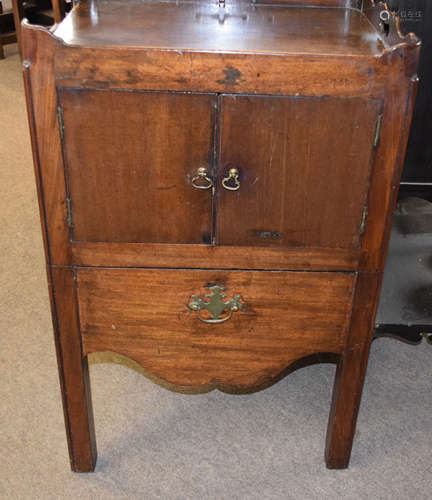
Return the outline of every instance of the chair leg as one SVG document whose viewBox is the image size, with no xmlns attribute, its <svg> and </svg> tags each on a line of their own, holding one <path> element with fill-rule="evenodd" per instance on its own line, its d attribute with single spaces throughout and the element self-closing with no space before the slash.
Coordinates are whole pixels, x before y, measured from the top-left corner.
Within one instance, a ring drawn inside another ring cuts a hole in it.
<svg viewBox="0 0 432 500">
<path fill-rule="evenodd" d="M 4 59 L 5 57 L 4 49 L 4 45 L 3 43 L 1 31 L 0 32 L 0 59 Z M 0 2 L 0 14 L 4 13 L 3 12 L 3 8 L 1 0 Z"/>
<path fill-rule="evenodd" d="M 51 287 L 54 317 L 56 326 L 55 336 L 59 369 L 59 375 L 62 392 L 65 423 L 69 449 L 70 461 L 72 470 L 76 472 L 91 472 L 95 469 L 97 455 L 96 447 L 87 358 L 82 356 L 77 305 L 73 271 L 69 268 L 57 268 L 51 268 L 52 287 Z"/>
<path fill-rule="evenodd" d="M 12 5 L 15 29 L 20 57 L 22 58 L 21 35 L 21 22 L 25 15 L 24 5 L 24 0 L 12 0 Z"/>
</svg>

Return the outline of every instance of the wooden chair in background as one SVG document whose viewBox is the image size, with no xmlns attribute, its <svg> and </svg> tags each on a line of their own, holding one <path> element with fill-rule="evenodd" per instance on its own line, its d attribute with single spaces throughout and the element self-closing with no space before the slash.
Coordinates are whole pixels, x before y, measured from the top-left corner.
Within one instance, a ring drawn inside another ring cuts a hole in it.
<svg viewBox="0 0 432 500">
<path fill-rule="evenodd" d="M 2 3 L 0 0 L 0 59 L 5 59 L 4 49 L 4 45 L 15 43 L 17 40 L 15 31 L 13 15 L 11 10 L 4 10 Z"/>
<path fill-rule="evenodd" d="M 46 26 L 50 26 L 61 21 L 64 17 L 66 13 L 70 10 L 72 3 L 65 0 L 12 0 L 13 10 L 13 14 L 16 30 L 16 35 L 20 52 L 22 55 L 20 42 L 21 34 L 21 22 L 23 18 L 28 19 L 31 24 L 36 24 Z"/>
</svg>

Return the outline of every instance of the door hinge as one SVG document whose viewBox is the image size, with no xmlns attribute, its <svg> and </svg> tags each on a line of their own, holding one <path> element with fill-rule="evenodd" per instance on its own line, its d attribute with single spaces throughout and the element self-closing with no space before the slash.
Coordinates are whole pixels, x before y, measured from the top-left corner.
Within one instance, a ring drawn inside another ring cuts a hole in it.
<svg viewBox="0 0 432 500">
<path fill-rule="evenodd" d="M 63 111 L 61 107 L 59 105 L 57 108 L 57 114 L 59 130 L 61 140 L 63 141 L 64 132 L 64 128 Z"/>
<path fill-rule="evenodd" d="M 360 235 L 363 235 L 365 231 L 366 223 L 368 215 L 368 208 L 366 207 L 365 206 L 362 213 L 362 217 L 360 227 Z"/>
<path fill-rule="evenodd" d="M 72 203 L 70 198 L 68 196 L 66 199 L 66 208 L 67 216 L 66 221 L 67 219 L 67 225 L 70 227 L 68 228 L 73 228 L 72 211 Z"/>
<path fill-rule="evenodd" d="M 377 147 L 380 141 L 381 133 L 382 128 L 383 114 L 379 114 L 377 118 L 376 125 L 374 140 L 374 147 Z"/>
</svg>

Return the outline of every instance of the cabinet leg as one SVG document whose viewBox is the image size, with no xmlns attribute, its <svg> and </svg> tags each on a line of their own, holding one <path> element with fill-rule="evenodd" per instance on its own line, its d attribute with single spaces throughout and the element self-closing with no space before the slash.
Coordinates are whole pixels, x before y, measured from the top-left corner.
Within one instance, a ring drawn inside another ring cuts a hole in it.
<svg viewBox="0 0 432 500">
<path fill-rule="evenodd" d="M 362 391 L 364 378 L 360 373 L 363 372 L 360 359 L 348 360 L 343 359 L 338 363 L 335 379 L 332 402 L 327 432 L 325 456 L 327 467 L 331 469 L 343 469 L 348 467 L 349 463 Z"/>
<path fill-rule="evenodd" d="M 75 289 L 74 274 L 71 268 L 51 268 L 51 289 L 52 305 L 55 329 L 55 338 L 66 431 L 68 443 L 71 467 L 74 472 L 92 472 L 95 467 L 97 454 L 96 447 L 87 358 L 82 355 L 77 303 Z"/>
<path fill-rule="evenodd" d="M 348 467 L 349 463 L 363 387 L 373 332 L 373 325 L 381 278 L 379 274 L 360 273 L 357 280 L 350 329 L 344 351 L 337 367 L 333 392 L 332 402 L 327 432 L 325 456 L 327 467 L 333 469 L 343 469 Z"/>
</svg>

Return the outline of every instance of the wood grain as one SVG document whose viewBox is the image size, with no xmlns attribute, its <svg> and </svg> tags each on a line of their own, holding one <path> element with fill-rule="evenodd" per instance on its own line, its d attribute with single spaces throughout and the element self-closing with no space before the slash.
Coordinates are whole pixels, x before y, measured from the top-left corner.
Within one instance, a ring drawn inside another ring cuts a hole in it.
<svg viewBox="0 0 432 500">
<path fill-rule="evenodd" d="M 357 270 L 361 255 L 358 250 L 315 248 L 283 248 L 240 246 L 220 246 L 169 244 L 133 244 L 111 243 L 92 243 L 72 242 L 73 265 L 80 266 L 119 267 L 156 267 L 242 269 L 296 270 L 338 271 L 342 270 L 351 271 Z"/>
<path fill-rule="evenodd" d="M 32 143 L 33 156 L 41 216 L 46 244 L 45 251 L 47 263 L 52 256 L 56 263 L 63 265 L 70 265 L 70 234 L 67 224 L 65 183 L 60 136 L 56 110 L 57 106 L 57 99 L 55 86 L 53 61 L 55 44 L 50 33 L 45 30 L 33 27 L 24 23 L 21 30 L 25 75 L 27 102 Z"/>
<path fill-rule="evenodd" d="M 22 32 L 24 63 L 24 78 L 36 181 L 37 186 L 42 229 L 44 241 L 53 325 L 61 392 L 71 469 L 78 472 L 89 472 L 94 470 L 97 456 L 87 359 L 82 356 L 73 271 L 68 268 L 50 268 L 51 257 L 60 264 L 68 264 L 70 256 L 69 233 L 66 223 L 64 174 L 63 170 L 59 132 L 56 117 L 56 99 L 52 63 L 51 40 L 47 32 L 23 26 Z"/>
<path fill-rule="evenodd" d="M 99 351 L 113 351 L 129 357 L 157 376 L 173 384 L 192 387 L 211 386 L 247 387 L 258 385 L 277 377 L 287 366 L 304 357 L 321 352 L 341 353 L 350 316 L 352 296 L 355 275 L 346 273 L 227 272 L 221 271 L 88 269 L 77 269 L 78 295 L 84 354 Z M 233 314 L 231 319 L 221 324 L 207 324 L 199 320 L 196 313 L 187 308 L 192 295 L 204 296 L 210 292 L 205 288 L 208 283 L 224 286 L 229 299 L 238 294 L 244 298 L 245 310 Z"/>
<path fill-rule="evenodd" d="M 406 76 L 406 63 L 412 65 L 411 58 L 419 58 L 419 47 L 407 49 L 400 49 L 395 55 L 392 66 L 388 72 L 387 95 L 384 106 L 380 144 L 377 150 L 368 202 L 368 218 L 362 242 L 363 253 L 359 264 L 361 269 L 370 271 L 377 270 L 382 271 L 384 267 L 393 216 L 397 198 L 400 178 L 402 171 L 417 86 L 417 75 Z"/>
<path fill-rule="evenodd" d="M 383 98 L 387 69 L 387 58 L 367 57 L 325 56 L 292 54 L 286 57 L 269 54 L 242 54 L 210 52 L 170 51 L 156 49 L 142 50 L 123 48 L 114 49 L 96 48 L 80 48 L 63 45 L 58 40 L 56 48 L 56 85 L 68 87 L 141 89 L 204 92 L 323 96 L 328 95 L 348 97 L 366 97 Z M 120 58 L 116 50 L 121 52 Z"/>
<path fill-rule="evenodd" d="M 181 94 L 68 89 L 61 92 L 64 124 L 65 157 L 70 194 L 72 202 L 73 240 L 84 241 L 135 242 L 210 243 L 212 231 L 212 190 L 201 190 L 193 188 L 191 181 L 200 166 L 204 166 L 212 177 L 214 116 L 216 102 L 214 96 Z"/>
<path fill-rule="evenodd" d="M 342 356 L 338 364 L 336 373 L 326 440 L 326 449 L 325 453 L 327 467 L 333 469 L 342 469 L 348 467 L 349 463 L 363 387 L 373 334 L 374 320 L 379 297 L 380 285 L 383 276 L 377 273 L 372 274 L 360 273 L 357 282 L 355 293 L 351 322 Z"/>
<path fill-rule="evenodd" d="M 128 9 L 124 9 L 123 2 L 119 0 L 93 0 L 77 4 L 70 15 L 54 31 L 55 36 L 68 45 L 88 47 L 124 47 L 227 52 L 247 52 L 281 54 L 291 54 L 295 53 L 332 55 L 343 54 L 366 56 L 379 56 L 386 45 L 385 37 L 372 26 L 361 11 L 347 9 L 307 9 L 293 6 L 289 8 L 272 5 L 254 5 L 249 2 L 228 2 L 225 9 L 219 10 L 216 3 L 204 2 L 142 2 L 138 0 L 129 0 Z"/>
<path fill-rule="evenodd" d="M 62 392 L 66 431 L 69 449 L 71 467 L 74 472 L 91 472 L 95 468 L 97 456 L 96 445 L 87 358 L 83 356 L 81 345 L 81 339 L 75 290 L 74 274 L 72 269 L 58 268 L 53 268 L 50 273 L 51 277 L 55 342 L 56 343 L 59 374 Z"/>
<path fill-rule="evenodd" d="M 219 163 L 217 201 L 217 242 L 221 244 L 240 245 L 263 245 L 296 247 L 355 248 L 360 247 L 362 213 L 366 206 L 373 158 L 373 144 L 381 103 L 375 100 L 320 98 L 304 98 L 231 96 L 223 95 L 221 109 L 221 157 Z M 240 171 L 240 189 L 234 192 L 224 189 L 221 184 L 232 165 Z"/>
</svg>

